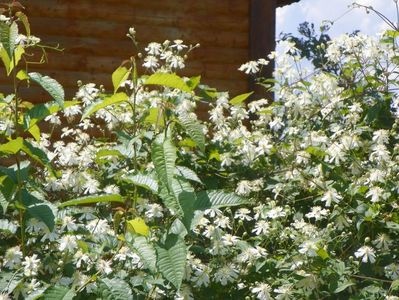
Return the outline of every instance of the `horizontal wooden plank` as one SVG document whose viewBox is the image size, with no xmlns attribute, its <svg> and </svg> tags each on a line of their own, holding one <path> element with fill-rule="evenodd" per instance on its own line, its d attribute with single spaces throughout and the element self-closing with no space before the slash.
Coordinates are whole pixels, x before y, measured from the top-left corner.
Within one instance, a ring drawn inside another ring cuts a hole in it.
<svg viewBox="0 0 399 300">
<path fill-rule="evenodd" d="M 30 1 L 24 0 L 20 2 L 25 5 L 29 15 L 43 16 L 64 17 L 68 15 L 72 15 L 77 19 L 119 20 L 124 21 L 129 20 L 134 13 L 138 14 L 148 12 L 155 16 L 165 16 L 166 14 L 173 15 L 183 14 L 200 17 L 204 20 L 211 18 L 213 16 L 229 16 L 239 20 L 248 16 L 248 5 L 247 1 L 237 0 L 220 0 L 216 1 L 204 0 L 199 1 L 185 0 L 184 1 L 172 0 L 165 1 L 161 0 L 142 1 L 140 0 L 118 1 L 115 3 L 109 3 L 102 1 L 88 0 L 84 1 L 78 0 L 50 0 Z"/>
<path fill-rule="evenodd" d="M 120 59 L 121 61 L 131 56 L 134 51 L 132 44 L 127 40 L 120 41 L 116 43 L 113 41 L 105 39 L 86 38 L 76 37 L 52 36 L 43 35 L 42 37 L 43 43 L 53 45 L 59 44 L 60 46 L 65 48 L 64 52 L 70 54 L 75 54 L 91 56 L 108 56 L 111 54 L 115 57 Z M 226 48 L 203 44 L 200 48 L 194 50 L 190 55 L 190 56 L 193 61 L 200 60 L 205 63 L 216 62 L 236 64 L 240 64 L 247 60 L 248 53 L 246 48 Z M 52 56 L 61 58 L 61 53 L 51 53 Z"/>
<path fill-rule="evenodd" d="M 198 17 L 194 16 L 188 18 L 187 15 L 177 16 L 158 16 L 151 12 L 145 14 L 141 13 L 129 15 L 129 19 L 123 20 L 119 18 L 105 22 L 102 20 L 78 19 L 73 15 L 57 16 L 59 17 L 51 16 L 36 15 L 30 16 L 30 21 L 34 30 L 39 30 L 45 24 L 50 24 L 50 27 L 44 27 L 48 30 L 53 30 L 54 27 L 65 26 L 61 34 L 66 34 L 73 29 L 75 34 L 82 34 L 82 32 L 89 32 L 96 35 L 107 34 L 113 30 L 127 32 L 128 27 L 142 25 L 152 26 L 175 27 L 182 29 L 194 29 L 200 31 L 212 30 L 211 34 L 220 34 L 224 32 L 247 33 L 249 21 L 246 17 L 239 22 L 231 16 L 212 16 L 207 19 L 207 22 L 199 22 Z"/>
<path fill-rule="evenodd" d="M 198 42 L 202 44 L 224 47 L 246 48 L 248 45 L 248 37 L 247 32 L 248 28 L 244 28 L 244 32 L 226 31 L 220 30 L 213 32 L 208 29 L 203 29 L 193 30 L 186 26 L 179 27 L 175 26 L 136 24 L 135 25 L 139 42 L 162 41 L 168 39 L 181 39 L 186 40 L 194 44 Z M 36 17 L 31 19 L 32 28 L 34 28 L 35 34 L 39 36 L 48 35 L 63 37 L 87 38 L 94 39 L 106 40 L 110 42 L 121 41 L 125 41 L 131 44 L 126 35 L 128 28 L 127 24 L 111 22 L 89 21 L 76 21 L 69 19 L 62 19 L 42 18 Z"/>
</svg>

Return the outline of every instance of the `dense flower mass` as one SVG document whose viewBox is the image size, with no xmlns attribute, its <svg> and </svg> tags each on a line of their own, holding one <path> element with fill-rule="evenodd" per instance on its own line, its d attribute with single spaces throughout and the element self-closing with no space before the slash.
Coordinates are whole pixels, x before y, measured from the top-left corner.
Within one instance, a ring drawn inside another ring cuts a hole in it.
<svg viewBox="0 0 399 300">
<path fill-rule="evenodd" d="M 80 84 L 74 100 L 33 106 L 25 104 L 15 95 L 2 97 L 0 104 L 1 155 L 14 163 L 0 167 L 0 201 L 2 212 L 0 223 L 0 299 L 33 299 L 42 295 L 46 299 L 264 299 L 399 299 L 398 212 L 399 149 L 398 145 L 399 99 L 396 69 L 398 65 L 397 31 L 388 31 L 378 39 L 359 34 L 341 36 L 325 45 L 327 61 L 335 72 L 301 69 L 301 57 L 294 43 L 285 40 L 282 54 L 273 53 L 267 58 L 276 62 L 275 79 L 270 87 L 275 97 L 245 103 L 246 95 L 232 98 L 227 92 L 219 92 L 199 83 L 200 77 L 182 78 L 172 73 L 185 67 L 186 55 L 194 48 L 179 40 L 148 44 L 143 50 L 147 55 L 134 57 L 116 70 L 112 76 L 114 91 L 108 92 L 94 83 Z M 243 64 L 239 69 L 248 74 L 257 74 L 270 61 L 261 59 Z M 17 80 L 38 82 L 56 99 L 55 89 L 46 89 L 53 81 L 44 81 L 33 73 L 21 76 Z M 203 124 L 195 114 L 198 102 L 206 102 L 209 107 L 209 120 Z M 18 43 L 26 51 L 41 41 L 35 38 L 18 35 Z M 15 108 L 23 104 L 21 122 L 15 117 Z M 50 131 L 39 131 L 38 122 L 45 123 Z M 135 30 L 130 28 L 128 35 L 136 45 Z M 2 17 L 0 22 L 12 27 L 10 18 Z M 146 69 L 146 75 L 137 75 L 139 65 Z"/>
</svg>

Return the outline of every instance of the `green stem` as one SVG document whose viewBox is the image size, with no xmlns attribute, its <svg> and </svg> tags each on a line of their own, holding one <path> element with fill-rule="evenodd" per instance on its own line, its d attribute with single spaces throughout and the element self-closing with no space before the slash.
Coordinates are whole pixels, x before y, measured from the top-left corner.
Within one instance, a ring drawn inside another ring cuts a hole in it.
<svg viewBox="0 0 399 300">
<path fill-rule="evenodd" d="M 23 183 L 21 177 L 20 156 L 19 151 L 15 155 L 15 157 L 17 168 L 16 174 L 17 178 L 17 191 L 16 193 L 17 197 L 17 201 L 19 204 L 19 219 L 21 234 L 21 247 L 24 257 L 26 254 L 25 239 L 26 241 L 25 232 L 24 211 L 22 207 L 22 195 Z M 14 98 L 15 102 L 14 113 L 15 116 L 14 121 L 15 134 L 14 132 L 15 139 L 16 138 L 20 137 L 19 114 L 19 105 L 18 92 L 17 71 L 16 67 L 15 65 L 12 74 L 13 78 Z M 15 54 L 13 52 L 13 61 L 16 62 Z"/>
</svg>

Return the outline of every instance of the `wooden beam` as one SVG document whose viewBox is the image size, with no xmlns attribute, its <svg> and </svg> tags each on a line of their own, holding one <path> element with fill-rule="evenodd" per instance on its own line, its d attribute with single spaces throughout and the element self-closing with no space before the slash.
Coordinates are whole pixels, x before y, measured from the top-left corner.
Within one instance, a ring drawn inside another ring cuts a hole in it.
<svg viewBox="0 0 399 300">
<path fill-rule="evenodd" d="M 277 0 L 251 0 L 249 9 L 250 13 L 249 17 L 250 19 L 249 48 L 249 56 L 250 60 L 255 60 L 261 58 L 265 58 L 269 53 L 275 49 L 276 10 Z M 250 90 L 255 91 L 255 97 L 266 96 L 264 89 L 259 86 L 255 85 L 254 78 L 250 78 L 249 86 Z M 263 69 L 261 75 L 265 77 L 271 77 L 273 70 L 273 64 L 268 64 L 270 65 Z"/>
</svg>

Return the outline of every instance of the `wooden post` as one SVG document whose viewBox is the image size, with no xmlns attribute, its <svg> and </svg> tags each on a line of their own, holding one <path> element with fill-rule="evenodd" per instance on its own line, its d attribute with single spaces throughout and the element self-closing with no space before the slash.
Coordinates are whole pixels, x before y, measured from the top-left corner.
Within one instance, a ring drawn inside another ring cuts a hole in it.
<svg viewBox="0 0 399 300">
<path fill-rule="evenodd" d="M 272 51 L 274 51 L 275 47 L 276 10 L 277 4 L 276 0 L 250 0 L 249 16 L 250 20 L 249 45 L 249 56 L 250 60 L 255 60 L 259 58 L 265 58 Z M 254 98 L 264 97 L 268 95 L 263 88 L 255 84 L 254 78 L 250 78 L 249 86 L 250 90 L 255 92 Z M 270 64 L 262 70 L 261 76 L 266 77 L 271 77 L 273 70 L 273 64 Z"/>
</svg>

